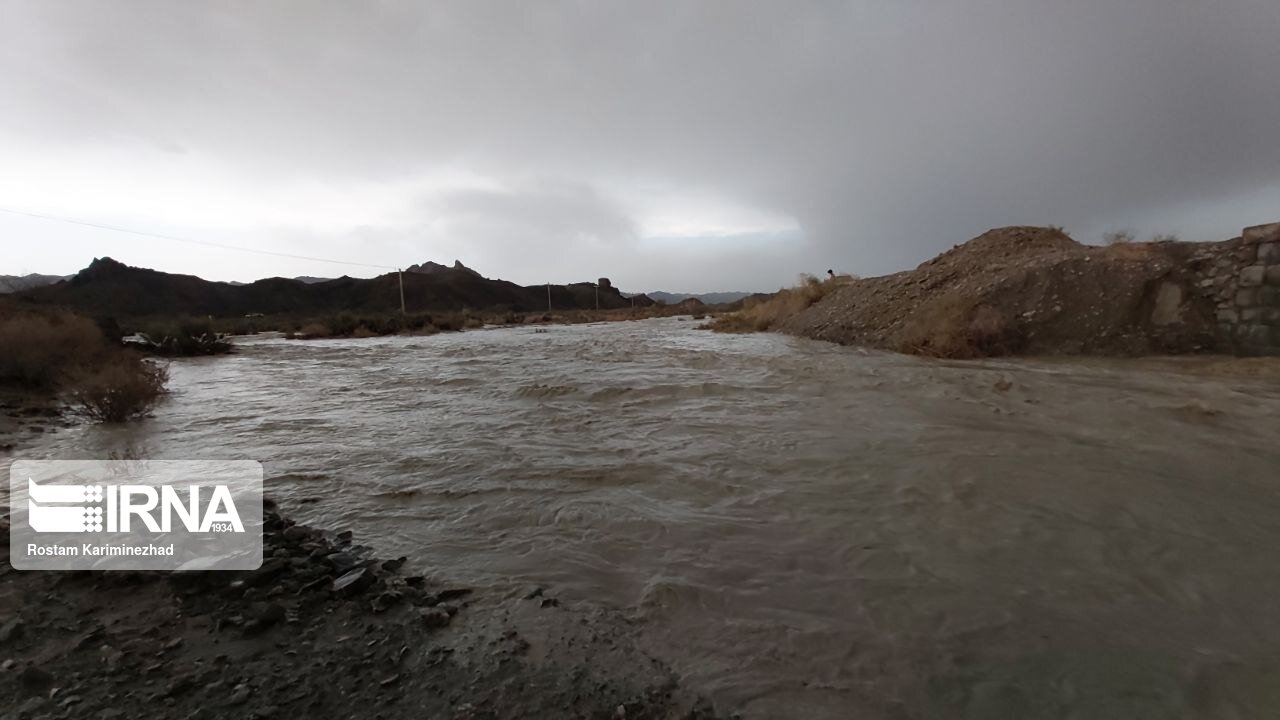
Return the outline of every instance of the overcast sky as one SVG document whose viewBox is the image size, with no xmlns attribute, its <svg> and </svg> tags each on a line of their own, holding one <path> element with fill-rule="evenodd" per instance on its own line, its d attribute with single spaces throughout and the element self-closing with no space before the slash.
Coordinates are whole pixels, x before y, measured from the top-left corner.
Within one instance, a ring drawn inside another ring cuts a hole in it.
<svg viewBox="0 0 1280 720">
<path fill-rule="evenodd" d="M 867 275 L 905 269 L 992 226 L 1055 223 L 1085 243 L 1116 227 L 1199 240 L 1231 238 L 1242 226 L 1280 219 L 1280 3 L 1275 0 L 943 0 L 591 2 L 91 2 L 0 0 L 0 207 L 197 240 L 390 266 L 459 259 L 486 275 L 529 284 L 610 277 L 624 290 L 770 290 L 826 268 Z M 263 256 L 0 213 L 0 274 L 75 272 L 96 256 L 224 281 L 300 275 L 374 275 L 379 270 Z"/>
</svg>

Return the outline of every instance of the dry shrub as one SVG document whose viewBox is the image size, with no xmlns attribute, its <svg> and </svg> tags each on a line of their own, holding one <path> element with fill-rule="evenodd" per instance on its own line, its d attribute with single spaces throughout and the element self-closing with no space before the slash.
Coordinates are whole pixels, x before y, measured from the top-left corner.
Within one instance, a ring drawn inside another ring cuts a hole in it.
<svg viewBox="0 0 1280 720">
<path fill-rule="evenodd" d="M 1005 355 L 1017 352 L 1022 344 L 1022 333 L 996 308 L 989 305 L 971 305 L 953 296 L 946 296 L 920 309 L 910 317 L 898 334 L 895 346 L 900 352 L 944 358 L 961 359 Z"/>
<path fill-rule="evenodd" d="M 0 381 L 26 389 L 50 394 L 68 390 L 87 415 L 97 420 L 115 422 L 126 420 L 148 412 L 162 393 L 168 377 L 166 368 L 148 362 L 138 355 L 110 345 L 96 324 L 85 318 L 66 312 L 41 312 L 25 310 L 0 318 Z"/>
<path fill-rule="evenodd" d="M 326 325 L 319 323 L 310 323 L 301 328 L 298 335 L 305 338 L 325 338 L 331 336 L 331 331 Z"/>
<path fill-rule="evenodd" d="M 1109 258 L 1119 260 L 1146 261 L 1152 257 L 1155 251 L 1151 244 L 1126 242 L 1106 246 L 1102 252 Z"/>
<path fill-rule="evenodd" d="M 335 314 L 294 321 L 302 327 L 292 337 L 297 338 L 362 338 L 401 334 L 430 334 L 435 332 L 460 330 L 466 327 L 482 327 L 485 323 L 485 316 L 459 313 L 356 313 L 344 311 Z"/>
<path fill-rule="evenodd" d="M 182 318 L 150 323 L 137 331 L 145 342 L 139 344 L 149 352 L 163 356 L 174 357 L 201 356 L 223 354 L 232 352 L 232 346 L 225 336 L 214 330 L 212 322 L 208 319 L 190 318 Z"/>
<path fill-rule="evenodd" d="M 50 389 L 66 378 L 78 366 L 91 363 L 104 353 L 106 348 L 103 336 L 96 325 L 88 319 L 68 313 L 21 313 L 0 320 L 0 382 L 14 384 L 25 389 Z"/>
<path fill-rule="evenodd" d="M 982 305 L 977 308 L 969 322 L 966 335 L 968 343 L 976 355 L 984 356 L 1010 353 L 1013 348 L 1004 346 L 1009 342 L 1011 335 L 1008 322 L 1000 311 L 990 305 Z"/>
<path fill-rule="evenodd" d="M 81 370 L 72 380 L 72 394 L 86 415 L 101 422 L 121 422 L 144 415 L 150 411 L 163 393 L 168 379 L 167 367 L 150 362 L 131 352 L 119 351 L 109 355 L 94 367 Z"/>
<path fill-rule="evenodd" d="M 741 309 L 733 313 L 714 318 L 706 327 L 719 332 L 760 332 L 767 331 L 818 302 L 840 286 L 852 282 L 855 278 L 848 275 L 839 275 L 822 280 L 811 275 L 802 275 L 800 284 L 792 288 L 783 289 L 766 299 L 750 298 L 745 300 Z"/>
</svg>

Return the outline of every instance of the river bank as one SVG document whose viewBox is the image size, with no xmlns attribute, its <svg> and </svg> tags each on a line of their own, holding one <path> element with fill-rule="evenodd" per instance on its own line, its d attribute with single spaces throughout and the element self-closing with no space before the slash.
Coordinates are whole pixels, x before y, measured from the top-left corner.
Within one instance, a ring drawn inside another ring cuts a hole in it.
<svg viewBox="0 0 1280 720">
<path fill-rule="evenodd" d="M 867 279 L 837 276 L 821 281 L 811 278 L 799 287 L 780 291 L 771 298 L 747 302 L 741 311 L 715 319 L 708 327 L 728 332 L 774 330 L 808 338 L 919 355 L 956 359 L 1001 356 L 1146 356 L 1176 354 L 1280 355 L 1280 223 L 1244 228 L 1240 237 L 1210 244 L 1164 240 L 1142 243 L 1128 242 L 1099 247 L 1078 243 L 1058 228 L 1017 226 L 993 229 L 907 271 Z"/>
<path fill-rule="evenodd" d="M 9 390 L 0 390 L 0 457 L 16 452 L 41 435 L 76 426 L 84 420 L 74 415 L 72 408 L 55 395 Z"/>
<path fill-rule="evenodd" d="M 0 693 L 9 698 L 6 718 L 283 718 L 294 716 L 329 718 L 713 718 L 711 706 L 681 689 L 670 670 L 638 649 L 627 624 L 604 612 L 589 614 L 562 608 L 556 598 L 534 586 L 505 596 L 450 584 L 423 572 L 422 565 L 406 558 L 380 560 L 346 533 L 328 534 L 283 518 L 268 501 L 264 533 L 266 558 L 260 569 L 247 573 L 21 572 L 0 564 Z M 8 546 L 7 520 L 0 541 Z"/>
</svg>

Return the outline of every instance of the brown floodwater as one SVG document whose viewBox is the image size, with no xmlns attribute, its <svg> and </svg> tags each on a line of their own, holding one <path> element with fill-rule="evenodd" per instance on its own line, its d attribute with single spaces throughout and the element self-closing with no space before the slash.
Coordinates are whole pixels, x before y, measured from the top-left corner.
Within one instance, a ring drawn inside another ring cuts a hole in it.
<svg viewBox="0 0 1280 720">
<path fill-rule="evenodd" d="M 690 687 L 748 718 L 1059 718 L 1274 717 L 1280 715 L 1280 382 L 1275 374 L 1207 371 L 1204 361 L 1020 360 L 951 363 L 847 348 L 775 335 L 721 335 L 695 329 L 695 322 L 661 321 L 486 330 L 433 336 L 299 342 L 273 338 L 242 338 L 236 355 L 173 362 L 171 395 L 147 421 L 121 427 L 79 426 L 38 438 L 23 458 L 100 458 L 129 449 L 156 458 L 250 458 L 266 464 L 269 494 L 299 520 L 353 531 L 383 556 L 408 555 L 420 569 L 459 581 L 502 589 L 538 585 L 567 605 L 610 607 L 631 618 L 646 649 L 669 663 Z"/>
</svg>

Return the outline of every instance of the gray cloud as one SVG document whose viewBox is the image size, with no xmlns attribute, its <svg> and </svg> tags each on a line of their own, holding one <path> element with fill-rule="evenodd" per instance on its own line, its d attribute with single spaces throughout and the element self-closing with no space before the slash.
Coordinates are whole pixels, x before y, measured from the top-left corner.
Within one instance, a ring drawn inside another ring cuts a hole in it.
<svg viewBox="0 0 1280 720">
<path fill-rule="evenodd" d="M 531 282 L 612 275 L 627 286 L 679 289 L 768 288 L 831 265 L 866 274 L 901 269 L 994 225 L 1059 223 L 1085 241 L 1119 225 L 1195 239 L 1223 239 L 1245 224 L 1278 219 L 1280 98 L 1273 90 L 1280 63 L 1280 6 L 1271 0 L 1139 0 L 911 2 L 567 3 L 54 3 L 1 0 L 0 5 L 0 149 L 23 159 L 10 173 L 73 174 L 114 177 L 111 162 L 77 170 L 77 153 L 117 152 L 143 168 L 192 178 L 215 187 L 321 187 L 387 196 L 339 218 L 311 221 L 301 190 L 286 218 L 221 230 L 251 240 L 313 233 L 340 250 L 341 239 L 392 264 L 456 254 L 491 274 Z M 155 204 L 139 189 L 113 219 L 144 223 Z M 45 208 L 75 214 L 75 198 L 51 198 Z M 178 216 L 166 222 L 199 235 L 207 226 Z M 683 229 L 677 242 L 658 216 Z M 227 262 L 227 272 L 246 272 L 241 259 Z"/>
<path fill-rule="evenodd" d="M 444 193 L 427 211 L 437 212 L 457 227 L 458 235 L 486 234 L 494 240 L 518 244 L 525 233 L 563 239 L 568 243 L 607 246 L 633 241 L 637 235 L 635 224 L 627 214 L 588 185 L 543 186 L 498 190 L 453 190 Z"/>
</svg>

